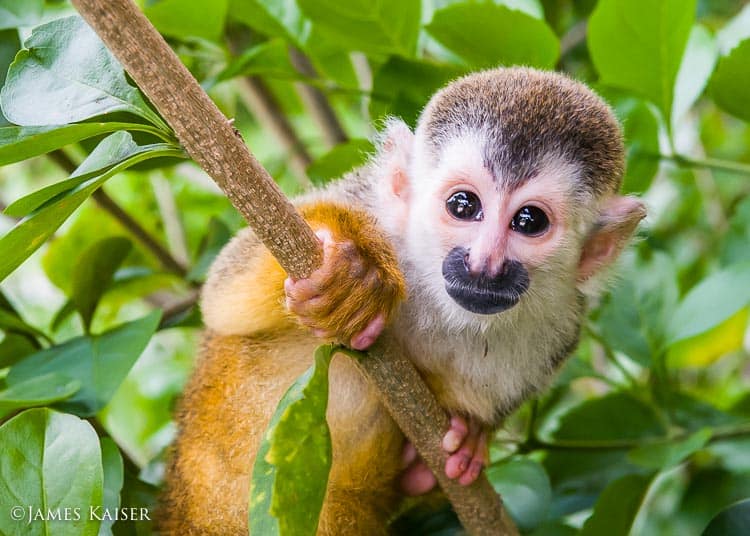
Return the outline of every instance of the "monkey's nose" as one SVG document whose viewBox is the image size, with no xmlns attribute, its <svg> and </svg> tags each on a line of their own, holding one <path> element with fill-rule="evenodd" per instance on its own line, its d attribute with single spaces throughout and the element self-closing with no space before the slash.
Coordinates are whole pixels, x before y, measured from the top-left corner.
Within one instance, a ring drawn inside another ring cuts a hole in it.
<svg viewBox="0 0 750 536">
<path fill-rule="evenodd" d="M 497 279 L 499 280 L 505 278 L 508 274 L 511 268 L 511 262 L 505 259 L 498 265 L 497 263 L 493 263 L 491 259 L 487 259 L 485 263 L 483 271 L 483 275 L 491 279 Z"/>
<path fill-rule="evenodd" d="M 466 270 L 471 277 L 486 277 L 492 279 L 501 279 L 508 275 L 510 267 L 509 261 L 504 259 L 499 266 L 490 258 L 485 258 L 478 262 L 471 262 L 472 260 L 469 251 L 463 257 L 464 266 Z"/>
</svg>

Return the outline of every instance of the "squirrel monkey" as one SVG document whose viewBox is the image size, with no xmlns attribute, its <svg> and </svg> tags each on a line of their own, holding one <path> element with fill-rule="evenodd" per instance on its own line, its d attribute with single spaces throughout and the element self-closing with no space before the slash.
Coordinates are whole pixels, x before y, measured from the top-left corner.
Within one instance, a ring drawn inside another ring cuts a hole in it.
<svg viewBox="0 0 750 536">
<path fill-rule="evenodd" d="M 281 396 L 293 381 L 309 367 L 314 348 L 328 338 L 364 350 L 380 336 L 389 337 L 410 357 L 452 420 L 441 446 L 450 454 L 444 471 L 462 484 L 474 482 L 487 461 L 487 437 L 509 413 L 544 386 L 576 346 L 593 277 L 617 257 L 646 211 L 636 199 L 617 195 L 623 173 L 624 151 L 621 130 L 609 107 L 588 88 L 562 75 L 525 68 L 503 68 L 473 74 L 452 82 L 430 99 L 413 134 L 402 121 L 390 120 L 372 161 L 340 180 L 297 200 L 297 205 L 324 245 L 324 264 L 307 279 L 290 280 L 249 229 L 242 230 L 221 252 L 210 272 L 201 297 L 206 330 L 196 369 L 178 409 L 179 433 L 168 472 L 160 525 L 163 534 L 246 534 L 250 475 L 259 441 Z M 388 523 L 405 495 L 420 495 L 435 486 L 435 479 L 377 400 L 375 393 L 345 356 L 336 357 L 331 366 L 328 417 L 333 443 L 333 463 L 318 534 L 371 535 L 387 533 Z"/>
</svg>

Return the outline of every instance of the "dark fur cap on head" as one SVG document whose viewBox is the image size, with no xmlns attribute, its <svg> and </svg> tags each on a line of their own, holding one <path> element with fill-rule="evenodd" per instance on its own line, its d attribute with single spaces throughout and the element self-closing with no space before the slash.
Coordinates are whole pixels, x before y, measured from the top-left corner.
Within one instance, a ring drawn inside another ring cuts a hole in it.
<svg viewBox="0 0 750 536">
<path fill-rule="evenodd" d="M 610 108 L 586 86 L 561 74 L 525 68 L 499 68 L 469 75 L 452 82 L 433 97 L 421 115 L 418 128 L 424 131 L 427 146 L 433 155 L 440 155 L 443 144 L 457 135 L 473 131 L 481 133 L 488 141 L 483 150 L 484 164 L 497 178 L 502 177 L 512 189 L 533 177 L 546 156 L 562 157 L 581 169 L 580 179 L 585 187 L 598 196 L 615 193 L 619 189 L 624 167 L 624 150 L 621 129 Z"/>
</svg>

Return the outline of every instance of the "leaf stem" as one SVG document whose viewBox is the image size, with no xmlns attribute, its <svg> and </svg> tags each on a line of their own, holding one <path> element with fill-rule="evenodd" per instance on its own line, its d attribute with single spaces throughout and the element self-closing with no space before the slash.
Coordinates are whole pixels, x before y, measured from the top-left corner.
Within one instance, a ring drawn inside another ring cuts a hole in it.
<svg viewBox="0 0 750 536">
<path fill-rule="evenodd" d="M 681 167 L 690 168 L 702 168 L 731 173 L 750 175 L 750 164 L 746 164 L 742 163 L 713 158 L 694 158 L 678 154 L 672 155 L 659 155 L 658 159 L 669 161 L 674 163 Z"/>
<path fill-rule="evenodd" d="M 530 443 L 526 441 L 521 445 L 523 451 L 528 451 L 538 449 L 563 451 L 572 450 L 602 451 L 615 450 L 621 450 L 644 446 L 668 443 L 675 443 L 687 439 L 695 430 L 681 432 L 671 436 L 653 437 L 634 439 L 592 441 L 562 440 L 549 441 L 537 439 Z M 750 422 L 739 425 L 714 429 L 709 444 L 720 440 L 750 435 Z"/>
</svg>

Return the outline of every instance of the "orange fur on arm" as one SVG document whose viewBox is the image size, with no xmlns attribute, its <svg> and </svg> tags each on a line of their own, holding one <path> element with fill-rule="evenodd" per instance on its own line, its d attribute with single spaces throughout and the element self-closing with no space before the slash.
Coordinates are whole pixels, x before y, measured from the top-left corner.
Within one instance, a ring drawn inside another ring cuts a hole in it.
<svg viewBox="0 0 750 536">
<path fill-rule="evenodd" d="M 250 335 L 288 329 L 297 323 L 284 305 L 283 283 L 287 275 L 268 251 L 249 230 L 245 229 L 238 234 L 222 251 L 214 264 L 204 287 L 201 305 L 206 326 L 217 333 L 225 335 Z M 336 285 L 339 293 L 346 292 L 346 299 L 327 314 L 325 320 L 330 329 L 344 340 L 361 327 L 360 319 L 370 319 L 382 312 L 389 321 L 399 304 L 405 297 L 405 285 L 393 248 L 372 217 L 365 212 L 348 208 L 333 203 L 319 202 L 301 207 L 302 215 L 315 230 L 327 228 L 336 242 L 351 241 L 366 267 L 375 269 L 375 277 L 368 280 L 359 280 L 342 270 Z"/>
</svg>

